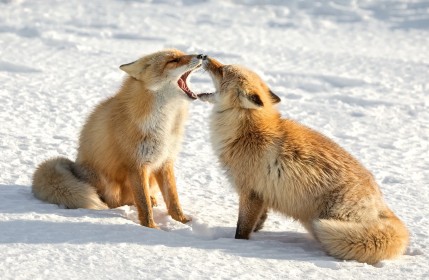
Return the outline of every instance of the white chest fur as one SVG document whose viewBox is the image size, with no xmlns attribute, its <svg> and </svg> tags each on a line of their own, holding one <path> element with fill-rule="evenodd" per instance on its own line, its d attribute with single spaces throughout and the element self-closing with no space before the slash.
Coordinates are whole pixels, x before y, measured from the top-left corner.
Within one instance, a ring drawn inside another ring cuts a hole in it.
<svg viewBox="0 0 429 280">
<path fill-rule="evenodd" d="M 136 152 L 138 153 L 141 164 L 148 164 L 154 169 L 156 169 L 166 161 L 174 159 L 179 151 L 181 143 L 186 116 L 188 109 L 188 105 L 189 101 L 177 94 L 183 94 L 181 93 L 174 93 L 178 95 L 158 95 L 155 100 L 154 104 L 154 108 L 149 116 L 139 124 L 142 133 L 144 137 Z"/>
</svg>

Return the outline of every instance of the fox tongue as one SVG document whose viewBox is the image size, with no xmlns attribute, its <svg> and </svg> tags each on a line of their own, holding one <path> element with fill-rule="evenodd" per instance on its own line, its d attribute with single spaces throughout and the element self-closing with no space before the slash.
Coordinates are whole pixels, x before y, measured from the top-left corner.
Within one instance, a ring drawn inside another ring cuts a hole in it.
<svg viewBox="0 0 429 280">
<path fill-rule="evenodd" d="M 181 89 L 188 95 L 192 95 L 192 93 L 188 87 L 186 82 L 184 78 L 180 78 L 178 81 L 178 84 Z"/>
<path fill-rule="evenodd" d="M 184 79 L 179 79 L 178 81 L 179 87 L 183 89 L 184 88 L 186 88 L 186 85 L 184 81 L 182 80 Z"/>
<path fill-rule="evenodd" d="M 197 99 L 197 96 L 189 89 L 187 85 L 186 80 L 189 75 L 191 71 L 187 72 L 180 77 L 177 83 L 184 93 L 190 97 L 192 99 Z"/>
</svg>

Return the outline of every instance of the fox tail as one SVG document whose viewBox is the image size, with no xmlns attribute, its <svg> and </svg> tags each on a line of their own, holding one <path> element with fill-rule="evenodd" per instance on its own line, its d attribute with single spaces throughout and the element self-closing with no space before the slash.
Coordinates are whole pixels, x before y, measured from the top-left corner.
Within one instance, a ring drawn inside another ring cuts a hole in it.
<svg viewBox="0 0 429 280">
<path fill-rule="evenodd" d="M 103 209 L 108 209 L 108 207 L 100 198 L 95 188 L 77 176 L 73 171 L 76 164 L 67 158 L 57 157 L 48 160 L 40 164 L 37 168 L 33 176 L 32 189 L 33 194 L 40 200 L 52 203 L 66 206 L 68 208 L 83 208 L 100 210 Z"/>
<path fill-rule="evenodd" d="M 402 221 L 393 214 L 391 216 L 369 223 L 363 223 L 326 219 L 321 219 L 313 222 L 313 228 L 315 237 L 320 241 L 322 245 L 329 254 L 337 258 L 362 262 L 373 264 L 385 259 L 391 259 L 403 254 L 408 244 L 409 236 L 408 231 Z"/>
</svg>

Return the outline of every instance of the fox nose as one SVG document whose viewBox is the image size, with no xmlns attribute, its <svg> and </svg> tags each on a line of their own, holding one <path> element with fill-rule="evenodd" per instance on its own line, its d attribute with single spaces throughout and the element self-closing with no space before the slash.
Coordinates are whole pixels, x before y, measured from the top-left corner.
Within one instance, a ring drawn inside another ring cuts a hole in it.
<svg viewBox="0 0 429 280">
<path fill-rule="evenodd" d="M 196 58 L 200 59 L 205 60 L 207 59 L 207 55 L 200 54 L 196 56 L 198 57 Z"/>
</svg>

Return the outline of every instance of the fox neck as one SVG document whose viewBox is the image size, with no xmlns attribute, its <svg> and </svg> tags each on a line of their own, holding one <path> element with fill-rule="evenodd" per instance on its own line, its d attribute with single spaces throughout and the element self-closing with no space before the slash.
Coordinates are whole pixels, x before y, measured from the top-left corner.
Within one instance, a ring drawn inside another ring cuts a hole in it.
<svg viewBox="0 0 429 280">
<path fill-rule="evenodd" d="M 186 95 L 182 92 L 180 88 L 176 87 L 173 82 L 165 83 L 155 91 L 149 88 L 144 81 L 139 81 L 129 76 L 124 82 L 122 89 L 118 94 L 118 97 L 124 102 L 120 102 L 127 108 L 123 108 L 125 112 L 128 112 L 134 123 L 139 124 L 144 123 L 153 118 L 159 118 L 162 122 L 162 116 L 169 115 L 175 111 L 180 110 L 187 109 L 189 102 Z"/>
<path fill-rule="evenodd" d="M 139 159 L 139 164 L 150 164 L 151 168 L 157 169 L 161 164 L 167 160 L 174 160 L 179 150 L 184 129 L 184 125 L 187 115 L 189 101 L 181 97 L 182 92 L 165 92 L 161 90 L 155 92 L 147 88 L 143 82 L 134 79 L 125 81 L 123 87 L 115 98 L 119 101 L 115 109 L 115 117 L 124 120 L 123 126 L 127 128 L 126 131 L 132 131 L 135 138 L 141 143 L 137 145 L 135 153 Z"/>
<path fill-rule="evenodd" d="M 272 108 L 256 110 L 239 108 L 221 108 L 215 106 L 212 114 L 211 130 L 214 143 L 216 149 L 223 149 L 225 146 L 250 137 L 253 139 L 258 139 L 261 145 L 261 148 L 272 141 L 272 139 L 280 134 L 280 115 L 276 110 Z"/>
</svg>

